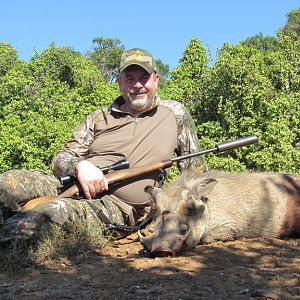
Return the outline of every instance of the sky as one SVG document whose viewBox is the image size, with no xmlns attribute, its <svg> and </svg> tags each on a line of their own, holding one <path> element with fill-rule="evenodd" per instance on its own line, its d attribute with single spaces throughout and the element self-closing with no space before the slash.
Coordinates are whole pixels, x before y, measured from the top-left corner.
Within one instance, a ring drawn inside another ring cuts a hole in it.
<svg viewBox="0 0 300 300">
<path fill-rule="evenodd" d="M 95 37 L 118 38 L 127 49 L 138 47 L 150 51 L 156 59 L 160 59 L 172 69 L 178 65 L 184 51 L 192 38 L 197 38 L 214 58 L 225 42 L 235 44 L 259 33 L 270 36 L 276 36 L 277 30 L 284 26 L 287 20 L 287 13 L 292 10 L 300 8 L 300 0 L 209 0 L 205 1 L 197 0 L 150 0 L 146 1 L 128 0 L 117 0 L 111 1 L 95 0 L 1 0 L 0 41 L 6 42 L 15 47 L 21 59 L 27 61 L 33 56 L 34 48 L 40 53 L 49 46 L 51 42 L 55 42 L 58 47 L 70 47 L 84 54 L 94 46 L 92 42 Z"/>
</svg>

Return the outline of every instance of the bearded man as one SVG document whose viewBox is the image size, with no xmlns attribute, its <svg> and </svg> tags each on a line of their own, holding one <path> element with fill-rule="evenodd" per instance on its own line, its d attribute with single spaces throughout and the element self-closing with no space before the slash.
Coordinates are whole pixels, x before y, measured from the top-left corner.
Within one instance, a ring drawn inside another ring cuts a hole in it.
<svg viewBox="0 0 300 300">
<path fill-rule="evenodd" d="M 150 52 L 136 48 L 124 52 L 121 58 L 118 79 L 119 87 L 122 95 L 115 99 L 109 107 L 99 109 L 89 115 L 74 132 L 72 137 L 54 157 L 52 165 L 55 176 L 41 173 L 34 174 L 29 171 L 10 171 L 3 174 L 0 180 L 0 204 L 5 203 L 6 207 L 12 207 L 16 214 L 3 221 L 0 227 L 0 241 L 9 240 L 17 236 L 27 237 L 32 235 L 36 229 L 47 224 L 55 223 L 62 225 L 66 223 L 84 219 L 93 222 L 101 222 L 103 215 L 112 223 L 117 223 L 127 225 L 135 225 L 138 219 L 142 217 L 149 206 L 149 199 L 143 188 L 147 186 L 161 186 L 168 170 L 164 171 L 159 170 L 117 185 L 110 187 L 100 167 L 111 165 L 122 159 L 126 159 L 131 167 L 140 166 L 148 163 L 170 159 L 174 154 L 183 155 L 200 151 L 195 127 L 191 116 L 181 103 L 170 100 L 161 100 L 157 93 L 159 76 L 155 60 Z M 59 182 L 57 178 L 66 175 L 70 175 L 77 178 L 82 188 L 81 199 L 65 198 L 40 204 L 28 211 L 20 212 L 19 206 L 29 196 L 23 183 L 25 177 L 31 198 L 57 192 Z M 181 171 L 193 167 L 205 169 L 204 157 L 200 156 L 178 162 L 178 166 Z M 22 192 L 18 190 L 19 185 L 23 187 Z M 10 184 L 19 180 L 20 184 Z"/>
</svg>

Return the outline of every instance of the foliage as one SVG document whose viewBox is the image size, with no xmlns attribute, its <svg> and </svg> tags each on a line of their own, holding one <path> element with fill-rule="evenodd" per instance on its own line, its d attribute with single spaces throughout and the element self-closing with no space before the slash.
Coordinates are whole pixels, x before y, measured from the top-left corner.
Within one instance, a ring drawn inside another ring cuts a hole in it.
<svg viewBox="0 0 300 300">
<path fill-rule="evenodd" d="M 280 50 L 274 51 L 265 51 L 241 45 L 236 46 L 225 44 L 216 62 L 201 85 L 201 92 L 195 104 L 197 115 L 198 132 L 203 147 L 213 147 L 216 143 L 241 137 L 256 134 L 260 142 L 255 146 L 240 148 L 231 153 L 223 154 L 219 156 L 209 156 L 207 160 L 210 168 L 216 168 L 239 171 L 252 169 L 264 171 L 281 171 L 299 173 L 300 167 L 300 156 L 299 149 L 294 146 L 299 136 L 300 120 L 300 100 L 299 87 L 300 79 L 298 74 L 300 49 L 299 43 L 285 36 L 281 36 L 279 40 Z"/>
<path fill-rule="evenodd" d="M 114 39 L 109 38 L 109 39 L 102 37 L 97 37 L 92 40 L 94 45 L 92 50 L 87 52 L 86 56 L 92 59 L 92 60 L 96 65 L 100 71 L 102 75 L 108 83 L 112 82 L 115 78 L 118 71 L 119 63 L 122 53 L 125 48 L 122 44 L 120 40 L 116 38 Z"/>
<path fill-rule="evenodd" d="M 92 61 L 67 48 L 58 48 L 53 44 L 40 55 L 36 53 L 33 59 L 26 64 L 17 65 L 7 72 L 0 80 L 0 126 L 1 134 L 0 157 L 0 166 L 1 172 L 14 168 L 37 169 L 50 171 L 51 161 L 55 151 L 61 147 L 70 136 L 75 127 L 82 121 L 87 114 L 102 106 L 107 106 L 118 93 L 115 85 L 106 84 Z"/>
<path fill-rule="evenodd" d="M 5 75 L 12 67 L 18 63 L 18 56 L 15 48 L 10 45 L 10 44 L 3 42 L 0 41 L 0 77 Z"/>
<path fill-rule="evenodd" d="M 171 77 L 168 83 L 163 86 L 160 90 L 160 93 L 163 98 L 176 100 L 182 102 L 193 114 L 193 101 L 196 95 L 199 94 L 200 83 L 203 77 L 208 70 L 208 60 L 205 49 L 197 38 L 193 38 L 188 45 L 186 49 L 183 54 L 183 56 L 180 60 L 180 65 L 171 71 Z"/>
<path fill-rule="evenodd" d="M 241 42 L 241 45 L 249 47 L 252 47 L 261 50 L 270 50 L 274 51 L 279 50 L 278 40 L 275 37 L 271 36 L 263 36 L 262 32 L 252 37 L 248 38 L 244 41 Z"/>
<path fill-rule="evenodd" d="M 167 82 L 170 76 L 170 70 L 169 65 L 165 64 L 159 59 L 157 59 L 156 62 L 157 67 L 160 78 L 160 87 L 162 87 L 167 84 Z"/>
<path fill-rule="evenodd" d="M 178 66 L 172 70 L 160 60 L 156 60 L 163 80 L 158 92 L 162 98 L 178 100 L 184 104 L 191 113 L 197 126 L 201 148 L 211 148 L 220 142 L 254 134 L 258 135 L 259 141 L 256 145 L 245 147 L 223 154 L 208 154 L 206 158 L 209 168 L 237 171 L 248 170 L 275 171 L 300 173 L 300 148 L 296 146 L 300 139 L 300 39 L 295 37 L 299 27 L 299 9 L 289 12 L 289 19 L 276 38 L 263 36 L 259 34 L 236 45 L 225 43 L 214 62 L 209 61 L 206 50 L 197 38 L 192 38 L 185 50 Z M 116 83 L 111 83 L 124 47 L 118 39 L 108 39 L 99 36 L 93 40 L 94 48 L 84 56 L 70 48 L 60 48 L 53 43 L 41 53 L 35 52 L 34 57 L 28 62 L 20 61 L 14 47 L 4 42 L 0 42 L 0 172 L 15 168 L 35 169 L 49 171 L 53 155 L 69 139 L 74 128 L 91 112 L 100 107 L 106 107 L 119 93 Z M 171 177 L 176 175 L 178 170 L 174 167 Z"/>
<path fill-rule="evenodd" d="M 300 38 L 300 8 L 296 9 L 291 11 L 287 14 L 288 18 L 287 22 L 281 30 L 282 32 L 282 34 L 286 35 L 294 39 L 295 40 L 299 40 Z"/>
</svg>

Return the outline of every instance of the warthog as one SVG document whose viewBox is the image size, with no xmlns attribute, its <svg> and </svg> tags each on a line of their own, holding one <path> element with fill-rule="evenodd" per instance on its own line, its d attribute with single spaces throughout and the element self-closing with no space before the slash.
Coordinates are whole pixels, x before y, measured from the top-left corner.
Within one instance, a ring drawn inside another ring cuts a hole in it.
<svg viewBox="0 0 300 300">
<path fill-rule="evenodd" d="M 152 256 L 174 256 L 184 249 L 190 249 L 201 243 L 209 243 L 215 241 L 226 241 L 246 237 L 300 237 L 300 180 L 291 175 L 276 173 L 233 173 L 213 171 L 198 174 L 191 172 L 184 174 L 167 187 L 161 189 L 150 187 L 145 189 L 156 203 L 156 211 L 154 219 L 149 228 L 153 235 L 146 237 L 140 233 L 140 237 L 145 248 L 149 250 Z"/>
</svg>

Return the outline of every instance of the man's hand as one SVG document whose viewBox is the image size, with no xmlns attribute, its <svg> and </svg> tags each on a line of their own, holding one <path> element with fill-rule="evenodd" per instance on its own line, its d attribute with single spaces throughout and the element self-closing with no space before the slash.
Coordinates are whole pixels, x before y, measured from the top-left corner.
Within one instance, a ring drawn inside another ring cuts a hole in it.
<svg viewBox="0 0 300 300">
<path fill-rule="evenodd" d="M 90 162 L 86 160 L 82 160 L 84 161 L 79 162 L 76 169 L 77 169 L 77 177 L 82 187 L 84 193 L 87 199 L 95 198 L 97 194 L 106 190 L 108 190 L 108 183 L 102 171 Z"/>
</svg>

